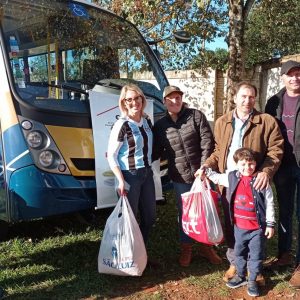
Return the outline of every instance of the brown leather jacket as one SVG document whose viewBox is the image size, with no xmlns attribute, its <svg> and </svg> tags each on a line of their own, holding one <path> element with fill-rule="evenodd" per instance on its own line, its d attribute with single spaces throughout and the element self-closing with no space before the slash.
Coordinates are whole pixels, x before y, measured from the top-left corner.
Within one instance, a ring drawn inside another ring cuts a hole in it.
<svg viewBox="0 0 300 300">
<path fill-rule="evenodd" d="M 246 128 L 243 138 L 243 146 L 251 149 L 255 152 L 258 171 L 264 171 L 272 178 L 279 167 L 283 154 L 283 146 L 284 142 L 278 125 L 274 118 L 267 114 L 259 112 L 254 109 Z M 226 166 L 226 162 L 233 135 L 233 128 L 232 123 L 234 110 L 218 118 L 214 126 L 215 147 L 214 151 L 206 161 L 205 163 L 214 170 L 217 170 L 224 174 Z"/>
</svg>

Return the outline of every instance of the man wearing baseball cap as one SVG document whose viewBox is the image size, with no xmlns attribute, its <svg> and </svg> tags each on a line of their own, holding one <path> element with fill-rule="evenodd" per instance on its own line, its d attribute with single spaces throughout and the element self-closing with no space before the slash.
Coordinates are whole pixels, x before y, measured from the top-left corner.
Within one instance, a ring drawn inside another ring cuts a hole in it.
<svg viewBox="0 0 300 300">
<path fill-rule="evenodd" d="M 179 217 L 179 234 L 181 246 L 181 252 L 179 260 L 179 264 L 184 267 L 189 266 L 192 258 L 192 248 L 193 240 L 184 233 L 181 220 L 182 216 L 182 205 L 181 194 L 190 191 L 195 178 L 194 173 L 199 169 L 201 165 L 211 153 L 213 149 L 214 143 L 212 132 L 209 124 L 205 116 L 201 111 L 187 107 L 183 100 L 183 93 L 178 86 L 167 86 L 163 92 L 163 102 L 167 110 L 166 115 L 156 122 L 154 126 L 154 138 L 153 161 L 159 159 L 164 152 L 168 160 L 168 174 L 172 181 L 174 186 Z M 199 244 L 199 255 L 206 258 L 213 264 L 219 264 L 223 261 L 217 254 L 212 247 L 203 244 Z"/>
<path fill-rule="evenodd" d="M 281 89 L 278 93 L 270 98 L 266 105 L 265 112 L 270 114 L 276 118 L 281 129 L 284 140 L 284 156 L 280 167 L 274 177 L 274 181 L 276 189 L 279 206 L 278 239 L 278 257 L 268 265 L 274 267 L 288 266 L 293 264 L 293 257 L 291 253 L 292 239 L 292 229 L 293 225 L 292 218 L 294 210 L 294 206 L 297 207 L 298 231 L 298 235 L 300 231 L 300 140 L 300 63 L 294 60 L 290 60 L 283 63 L 281 69 L 282 80 L 285 87 Z M 290 280 L 290 285 L 300 289 L 300 240 L 298 236 L 297 243 L 296 268 Z"/>
</svg>

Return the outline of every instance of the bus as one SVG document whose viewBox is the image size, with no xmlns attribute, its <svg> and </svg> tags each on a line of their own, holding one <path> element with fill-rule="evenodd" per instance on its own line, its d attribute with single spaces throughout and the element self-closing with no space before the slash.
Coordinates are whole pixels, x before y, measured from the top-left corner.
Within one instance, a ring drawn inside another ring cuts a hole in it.
<svg viewBox="0 0 300 300">
<path fill-rule="evenodd" d="M 89 97 L 90 91 L 97 88 L 112 94 L 119 94 L 121 87 L 128 83 L 138 84 L 148 99 L 154 102 L 154 115 L 158 116 L 164 113 L 164 107 L 161 102 L 163 89 L 168 83 L 159 61 L 141 34 L 133 24 L 107 10 L 86 1 L 40 0 L 0 0 L 0 23 L 1 29 L 0 74 L 1 80 L 0 97 L 1 101 L 0 118 L 0 222 L 10 223 L 90 209 L 96 206 L 95 155 Z"/>
</svg>

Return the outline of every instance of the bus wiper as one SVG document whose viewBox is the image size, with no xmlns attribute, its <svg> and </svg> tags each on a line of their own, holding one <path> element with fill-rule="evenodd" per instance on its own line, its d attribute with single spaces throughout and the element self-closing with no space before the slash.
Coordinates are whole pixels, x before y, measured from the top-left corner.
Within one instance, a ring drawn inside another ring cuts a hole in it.
<svg viewBox="0 0 300 300">
<path fill-rule="evenodd" d="M 35 83 L 30 82 L 25 84 L 36 86 L 52 87 L 56 88 L 63 89 L 75 92 L 79 92 L 77 93 L 88 95 L 88 92 L 85 90 L 71 86 L 67 85 L 63 83 L 58 84 L 54 84 L 46 82 L 33 82 Z"/>
<path fill-rule="evenodd" d="M 105 87 L 110 87 L 118 89 L 122 89 L 125 84 L 121 85 L 123 84 L 120 84 L 113 82 L 112 81 L 108 79 L 103 79 L 105 80 L 101 80 L 96 83 L 97 86 L 97 84 Z"/>
</svg>

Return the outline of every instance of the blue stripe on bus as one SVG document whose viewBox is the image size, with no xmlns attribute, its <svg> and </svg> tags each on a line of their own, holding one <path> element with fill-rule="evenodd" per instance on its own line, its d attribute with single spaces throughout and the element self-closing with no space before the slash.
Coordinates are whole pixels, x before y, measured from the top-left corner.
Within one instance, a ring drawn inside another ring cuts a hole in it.
<svg viewBox="0 0 300 300">
<path fill-rule="evenodd" d="M 11 175 L 10 186 L 10 202 L 16 204 L 11 208 L 10 215 L 10 221 L 28 220 L 36 218 L 82 210 L 96 208 L 96 180 L 90 180 L 80 181 L 71 176 L 54 174 L 43 172 L 38 169 L 34 166 L 29 166 L 24 168 L 17 170 Z"/>
<path fill-rule="evenodd" d="M 9 171 L 13 169 L 17 169 L 33 164 L 33 161 L 29 152 L 27 144 L 25 140 L 19 124 L 16 124 L 3 132 L 3 139 L 2 144 L 3 144 L 5 159 L 4 157 L 5 163 L 5 167 L 9 164 L 8 176 L 11 175 Z"/>
</svg>

